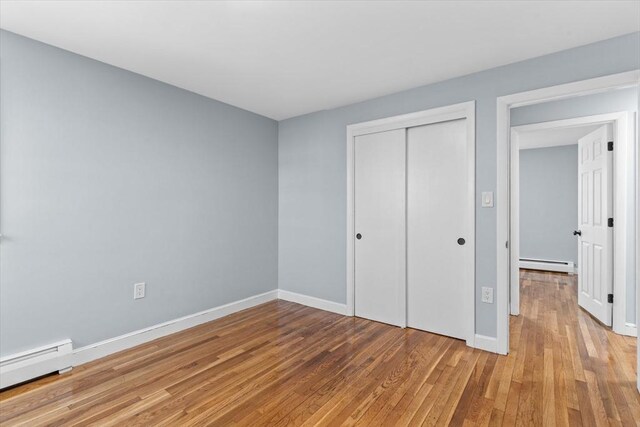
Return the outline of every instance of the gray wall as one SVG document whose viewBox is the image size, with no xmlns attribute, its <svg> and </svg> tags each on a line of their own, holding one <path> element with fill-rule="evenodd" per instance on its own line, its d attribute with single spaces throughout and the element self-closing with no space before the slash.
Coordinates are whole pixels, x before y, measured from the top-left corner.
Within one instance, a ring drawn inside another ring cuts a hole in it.
<svg viewBox="0 0 640 427">
<path fill-rule="evenodd" d="M 502 95 L 616 73 L 640 68 L 640 32 L 438 83 L 339 108 L 314 113 L 282 121 L 279 125 L 279 288 L 341 303 L 346 301 L 346 127 L 350 124 L 472 100 L 476 100 L 476 191 L 477 197 L 476 220 L 476 288 L 487 286 L 496 287 L 496 209 L 480 208 L 480 192 L 496 190 L 496 98 Z M 496 304 L 482 304 L 476 291 L 476 333 L 496 337 Z"/>
<path fill-rule="evenodd" d="M 81 346 L 277 288 L 277 122 L 72 53 L 2 31 L 0 43 L 0 157 L 1 230 L 5 236 L 0 249 L 0 345 L 2 356 L 69 337 Z M 147 298 L 133 301 L 133 282 L 147 282 Z"/>
<path fill-rule="evenodd" d="M 638 112 L 640 95 L 639 88 L 635 87 L 596 94 L 517 108 L 511 111 L 511 124 L 514 126 L 600 114 L 627 111 Z M 636 250 L 633 239 L 627 239 L 627 272 L 626 295 L 626 322 L 636 324 L 636 271 L 635 267 L 636 257 Z M 628 184 L 627 191 L 628 208 L 627 215 L 627 234 L 635 237 L 635 220 L 636 216 L 635 211 L 637 190 L 635 185 L 636 181 L 633 169 L 629 167 L 627 179 Z M 630 158 L 635 158 L 635 153 L 629 153 Z"/>
<path fill-rule="evenodd" d="M 520 258 L 528 258 L 577 262 L 577 238 L 571 234 L 577 227 L 578 204 L 578 154 L 577 145 L 520 150 Z"/>
</svg>

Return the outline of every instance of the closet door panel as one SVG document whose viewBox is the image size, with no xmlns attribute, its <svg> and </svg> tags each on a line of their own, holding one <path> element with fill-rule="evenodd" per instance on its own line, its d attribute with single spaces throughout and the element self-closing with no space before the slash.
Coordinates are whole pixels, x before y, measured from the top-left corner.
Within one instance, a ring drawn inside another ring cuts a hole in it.
<svg viewBox="0 0 640 427">
<path fill-rule="evenodd" d="M 401 129 L 355 137 L 355 312 L 356 316 L 404 327 L 406 323 L 406 189 L 406 129 Z"/>
<path fill-rule="evenodd" d="M 407 326 L 462 339 L 468 338 L 465 302 L 469 298 L 465 293 L 467 280 L 465 267 L 473 258 L 473 248 L 467 243 L 471 230 L 467 230 L 470 213 L 468 207 L 468 188 L 469 182 L 467 160 L 466 120 L 462 119 L 412 128 L 408 129 L 407 163 Z"/>
</svg>

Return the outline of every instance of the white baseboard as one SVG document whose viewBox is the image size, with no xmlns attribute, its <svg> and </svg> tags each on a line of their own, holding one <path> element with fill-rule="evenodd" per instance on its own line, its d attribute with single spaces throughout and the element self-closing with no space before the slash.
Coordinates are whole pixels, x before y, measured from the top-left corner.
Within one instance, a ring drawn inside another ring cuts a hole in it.
<svg viewBox="0 0 640 427">
<path fill-rule="evenodd" d="M 71 369 L 71 361 L 72 343 L 70 338 L 62 341 L 4 357 L 0 361 L 0 389 L 33 379 L 56 371 L 65 372 Z"/>
<path fill-rule="evenodd" d="M 278 290 L 274 290 L 250 297 L 179 318 L 165 322 L 93 344 L 79 348 L 73 351 L 72 360 L 72 366 L 77 366 L 106 356 L 153 340 L 171 334 L 220 318 L 236 312 L 274 300 L 278 298 Z"/>
<path fill-rule="evenodd" d="M 494 337 L 485 336 L 485 335 L 476 334 L 474 338 L 474 343 L 473 347 L 490 352 L 498 353 L 497 348 L 497 339 Z"/>
<path fill-rule="evenodd" d="M 278 290 L 278 298 L 284 300 L 308 306 L 314 308 L 339 314 L 346 315 L 346 305 L 314 297 L 283 290 Z"/>
<path fill-rule="evenodd" d="M 288 291 L 282 290 L 278 290 L 278 298 L 284 300 L 297 303 L 314 308 L 332 312 L 343 315 L 346 315 L 346 304 L 342 304 Z M 489 352 L 498 353 L 497 348 L 497 338 L 476 334 L 474 337 L 474 341 L 471 346 Z"/>
<path fill-rule="evenodd" d="M 617 328 L 615 325 L 615 321 L 613 329 L 615 333 L 627 336 L 637 337 L 637 329 L 636 324 L 626 322 L 622 328 Z"/>
<path fill-rule="evenodd" d="M 84 364 L 98 359 L 195 326 L 274 300 L 280 299 L 339 314 L 346 315 L 346 305 L 318 298 L 283 290 L 273 290 L 268 292 L 250 297 L 179 318 L 165 322 L 73 350 L 66 358 L 64 367 L 56 365 L 50 372 Z M 496 353 L 497 349 L 496 338 L 475 334 L 473 347 Z M 635 325 L 627 324 L 629 331 L 635 330 Z"/>
<path fill-rule="evenodd" d="M 519 259 L 519 268 L 548 271 L 563 272 L 571 274 L 575 274 L 577 271 L 573 262 L 569 261 L 553 261 L 533 259 Z"/>
</svg>

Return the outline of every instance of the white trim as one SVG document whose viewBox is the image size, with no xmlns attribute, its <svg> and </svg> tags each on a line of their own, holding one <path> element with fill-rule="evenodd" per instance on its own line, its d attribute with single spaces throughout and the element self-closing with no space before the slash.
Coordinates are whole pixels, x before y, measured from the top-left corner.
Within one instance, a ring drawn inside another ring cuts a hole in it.
<svg viewBox="0 0 640 427">
<path fill-rule="evenodd" d="M 578 138 L 575 138 L 576 134 L 574 137 L 570 138 L 567 136 L 562 139 L 558 139 L 538 138 L 536 137 L 534 141 L 529 140 L 527 141 L 519 141 L 519 150 L 523 151 L 530 150 L 535 150 L 543 148 L 547 148 L 577 145 Z M 591 127 L 589 126 L 585 126 L 584 130 L 580 131 L 581 136 L 588 134 Z M 591 131 L 595 130 L 595 125 L 593 130 Z M 519 135 L 522 137 L 523 135 Z"/>
<path fill-rule="evenodd" d="M 519 268 L 547 271 L 562 272 L 572 274 L 576 273 L 573 261 L 563 262 L 544 260 L 536 260 L 520 259 L 518 264 Z M 514 307 L 513 300 L 514 293 L 512 291 L 512 315 L 519 315 L 519 306 Z M 517 309 L 518 313 L 514 313 L 514 308 Z"/>
<path fill-rule="evenodd" d="M 400 115 L 364 122 L 353 124 L 347 126 L 347 131 L 352 137 L 398 129 L 407 128 L 460 119 L 467 118 L 475 112 L 475 101 L 468 101 L 466 102 Z"/>
<path fill-rule="evenodd" d="M 133 347 L 210 321 L 274 300 L 278 299 L 278 289 L 267 292 L 206 310 L 178 318 L 96 343 L 76 349 L 72 356 L 72 366 L 77 366 Z"/>
<path fill-rule="evenodd" d="M 182 331 L 261 304 L 278 299 L 294 302 L 311 307 L 344 315 L 346 314 L 346 305 L 283 290 L 274 290 L 192 314 L 98 342 L 93 344 L 78 348 L 72 352 L 70 346 L 65 364 L 37 375 L 41 375 L 58 370 L 62 371 L 73 366 L 78 366 L 168 335 Z M 70 339 L 59 343 L 25 352 L 25 354 L 48 349 L 55 345 L 71 343 Z M 2 358 L 2 363 L 9 359 L 13 359 L 24 356 L 22 353 Z M 3 385 L 6 378 L 3 370 Z"/>
<path fill-rule="evenodd" d="M 520 150 L 534 150 L 544 148 L 560 147 L 563 146 L 578 145 L 574 142 L 566 141 L 562 142 L 545 142 L 544 144 L 533 146 L 528 145 L 526 146 L 523 144 L 520 145 Z"/>
<path fill-rule="evenodd" d="M 511 127 L 511 187 L 510 196 L 511 204 L 510 208 L 511 228 L 510 232 L 512 245 L 510 266 L 518 265 L 519 257 L 519 161 L 518 151 L 520 147 L 519 138 L 522 133 L 553 129 L 559 129 L 589 125 L 612 124 L 615 144 L 613 154 L 614 180 L 612 185 L 614 193 L 614 205 L 613 209 L 615 225 L 613 229 L 614 236 L 613 259 L 614 268 L 613 275 L 614 284 L 613 331 L 624 335 L 626 328 L 626 308 L 627 258 L 628 223 L 627 218 L 628 202 L 627 197 L 628 171 L 634 169 L 634 158 L 627 153 L 633 152 L 634 141 L 633 118 L 633 112 L 616 112 L 561 120 L 551 121 Z M 511 315 L 519 315 L 519 273 L 517 268 L 511 268 L 510 288 L 511 302 Z"/>
<path fill-rule="evenodd" d="M 509 285 L 510 281 L 509 220 L 509 182 L 510 162 L 509 145 L 510 109 L 508 101 L 501 97 L 497 97 L 497 151 L 496 155 L 497 169 L 496 195 L 495 200 L 497 225 L 496 230 L 496 251 L 497 255 L 496 264 L 496 349 L 499 354 L 509 354 L 509 308 L 510 292 Z"/>
<path fill-rule="evenodd" d="M 306 295 L 284 290 L 278 290 L 278 297 L 279 299 L 304 305 L 310 307 L 343 315 L 346 315 L 346 304 L 342 304 Z"/>
<path fill-rule="evenodd" d="M 467 119 L 469 182 L 468 207 L 471 213 L 468 226 L 472 231 L 468 242 L 474 249 L 473 262 L 463 267 L 467 269 L 468 285 L 468 298 L 464 301 L 465 312 L 469 314 L 469 324 L 467 328 L 467 345 L 474 346 L 475 326 L 475 194 L 475 101 L 461 103 L 398 116 L 360 123 L 347 126 L 347 139 L 346 143 L 347 157 L 347 261 L 346 293 L 347 298 L 345 315 L 353 316 L 355 312 L 354 305 L 355 272 L 354 265 L 355 251 L 354 232 L 354 190 L 354 160 L 354 140 L 356 136 L 392 130 L 412 127 L 460 119 Z"/>
<path fill-rule="evenodd" d="M 636 202 L 635 235 L 636 241 L 635 250 L 636 250 L 634 259 L 636 263 L 635 289 L 636 295 L 636 325 L 640 324 L 640 288 L 638 285 L 640 282 L 640 199 L 639 195 L 640 191 L 640 148 L 638 148 L 636 143 L 636 161 L 635 176 L 636 180 L 635 185 Z M 634 127 L 636 138 L 640 138 L 640 123 L 639 114 L 636 114 L 635 123 L 635 129 Z M 637 339 L 636 341 L 637 352 L 636 357 L 637 361 L 636 368 L 636 372 L 640 372 L 640 346 L 637 345 Z M 640 375 L 637 375 L 636 387 L 640 393 Z"/>
<path fill-rule="evenodd" d="M 507 105 L 511 108 L 519 107 L 579 96 L 600 93 L 627 87 L 632 87 L 637 85 L 640 80 L 640 69 L 599 77 L 553 86 L 501 96 L 497 98 L 502 103 Z"/>
<path fill-rule="evenodd" d="M 510 265 L 510 287 L 509 292 L 510 314 L 516 316 L 520 314 L 520 289 L 519 285 L 520 281 L 519 272 L 514 266 L 521 266 L 519 250 L 520 246 L 520 221 L 519 208 L 520 202 L 519 191 L 515 191 L 519 188 L 520 175 L 519 166 L 519 148 L 518 133 L 511 127 L 511 150 L 509 159 L 511 176 L 510 177 L 510 217 L 511 224 L 510 233 L 511 252 Z"/>
<path fill-rule="evenodd" d="M 497 353 L 497 342 L 496 338 L 478 334 L 476 334 L 474 340 L 475 343 L 474 347 L 483 350 L 490 352 Z"/>
<path fill-rule="evenodd" d="M 617 333 L 628 336 L 637 337 L 637 329 L 636 324 L 631 323 L 629 322 L 625 322 L 625 324 L 622 329 Z"/>
<path fill-rule="evenodd" d="M 498 97 L 496 114 L 497 126 L 497 183 L 496 187 L 497 211 L 496 251 L 497 257 L 496 265 L 497 269 L 497 351 L 502 354 L 507 354 L 509 347 L 509 308 L 510 252 L 508 247 L 509 235 L 509 200 L 510 144 L 509 140 L 510 124 L 510 108 L 540 103 L 552 100 L 603 92 L 609 90 L 637 85 L 640 80 L 640 69 L 632 71 L 555 86 Z M 640 310 L 640 298 L 638 307 Z"/>
<path fill-rule="evenodd" d="M 70 338 L 62 341 L 14 354 L 6 356 L 0 359 L 0 389 L 33 379 L 34 378 L 57 371 L 66 372 L 70 370 L 71 364 L 70 356 L 72 349 L 72 343 Z"/>
</svg>

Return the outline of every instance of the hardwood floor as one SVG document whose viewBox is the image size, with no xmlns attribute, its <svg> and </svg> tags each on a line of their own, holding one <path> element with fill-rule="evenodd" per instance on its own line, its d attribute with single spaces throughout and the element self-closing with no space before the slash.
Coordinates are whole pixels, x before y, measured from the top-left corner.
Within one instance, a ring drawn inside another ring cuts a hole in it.
<svg viewBox="0 0 640 427">
<path fill-rule="evenodd" d="M 74 369 L 71 373 L 47 377 L 0 393 L 0 425 L 251 425 L 496 425 L 635 425 L 640 423 L 640 398 L 635 385 L 635 338 L 614 335 L 577 307 L 575 275 L 522 271 L 522 315 L 511 318 L 511 353 L 507 357 L 468 348 L 460 341 L 411 329 L 405 330 L 358 318 L 350 318 L 282 301 L 271 302 L 132 349 Z"/>
</svg>

